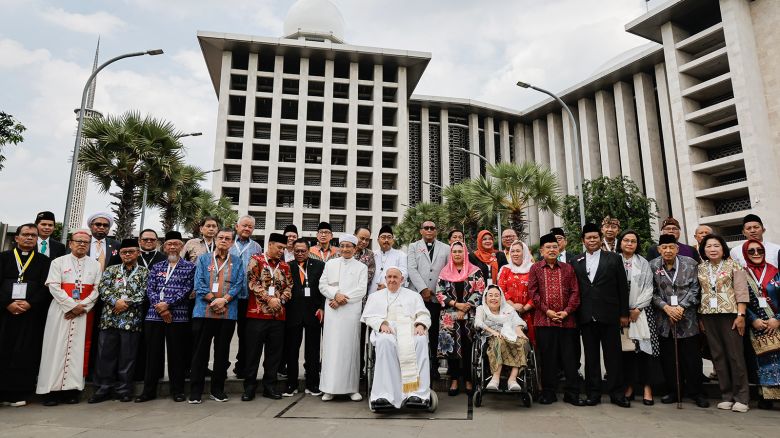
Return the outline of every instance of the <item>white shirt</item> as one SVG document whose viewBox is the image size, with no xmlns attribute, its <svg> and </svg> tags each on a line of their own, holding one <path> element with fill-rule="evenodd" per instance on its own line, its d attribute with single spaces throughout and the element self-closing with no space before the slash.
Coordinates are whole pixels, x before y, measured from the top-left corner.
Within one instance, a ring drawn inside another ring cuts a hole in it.
<svg viewBox="0 0 780 438">
<path fill-rule="evenodd" d="M 50 248 L 51 250 L 51 245 L 50 238 L 42 239 L 39 236 L 38 241 L 38 252 L 44 255 L 49 256 L 50 256 L 51 253 Z M 40 250 L 42 249 L 41 243 L 45 240 L 47 244 L 46 246 L 46 250 L 44 251 Z"/>
<path fill-rule="evenodd" d="M 98 261 L 99 256 L 99 252 L 98 246 L 102 244 L 103 254 L 104 253 L 106 264 L 112 255 L 108 254 L 107 242 L 106 238 L 99 241 L 92 236 L 90 247 L 90 257 Z"/>
<path fill-rule="evenodd" d="M 767 241 L 763 241 L 762 243 L 765 249 L 765 258 L 766 262 L 776 267 L 778 266 L 778 251 L 780 251 L 780 245 Z M 731 249 L 730 254 L 731 258 L 738 262 L 741 266 L 745 267 L 746 265 L 742 250 L 743 243 Z"/>
<path fill-rule="evenodd" d="M 600 255 L 601 251 L 600 249 L 591 254 L 586 252 L 585 256 L 586 260 L 586 269 L 588 277 L 591 282 L 594 280 L 596 273 L 600 260 Z"/>
<path fill-rule="evenodd" d="M 385 284 L 385 280 L 386 270 L 390 267 L 399 267 L 405 280 L 408 278 L 407 259 L 406 253 L 397 249 L 391 248 L 386 252 L 382 252 L 381 249 L 374 252 L 375 264 L 376 269 L 368 293 L 370 294 L 376 291 L 379 283 Z"/>
</svg>

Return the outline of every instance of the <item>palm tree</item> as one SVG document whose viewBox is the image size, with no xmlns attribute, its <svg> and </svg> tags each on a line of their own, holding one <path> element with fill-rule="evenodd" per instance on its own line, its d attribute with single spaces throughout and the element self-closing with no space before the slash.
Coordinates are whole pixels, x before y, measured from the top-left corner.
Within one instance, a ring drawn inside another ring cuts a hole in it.
<svg viewBox="0 0 780 438">
<path fill-rule="evenodd" d="M 210 191 L 203 189 L 197 185 L 192 185 L 183 190 L 178 202 L 179 221 L 193 236 L 197 236 L 199 232 L 199 222 L 203 217 L 208 216 L 215 217 L 221 226 L 230 226 L 236 223 L 238 218 L 237 212 L 233 210 L 231 202 L 228 197 L 223 197 L 216 199 Z"/>
<path fill-rule="evenodd" d="M 471 204 L 467 203 L 467 196 L 464 194 L 468 186 L 468 180 L 457 184 L 445 187 L 442 192 L 445 202 L 447 217 L 447 224 L 449 228 L 457 228 L 461 229 L 467 242 L 470 242 L 474 240 L 481 225 L 480 212 Z"/>
<path fill-rule="evenodd" d="M 111 202 L 117 225 L 116 234 L 117 239 L 129 237 L 133 232 L 135 220 L 138 214 L 139 195 L 148 175 L 154 175 L 159 178 L 170 178 L 174 167 L 181 164 L 182 156 L 182 145 L 178 139 L 180 135 L 171 123 L 148 116 L 142 117 L 139 112 L 131 111 L 118 116 L 109 116 L 105 118 L 89 118 L 84 121 L 83 136 L 90 141 L 81 149 L 79 161 L 84 170 L 92 176 L 102 192 L 109 192 L 113 182 L 117 190 L 109 194 L 117 200 Z"/>
<path fill-rule="evenodd" d="M 183 210 L 193 208 L 189 204 L 193 198 L 191 188 L 195 187 L 205 179 L 205 173 L 197 167 L 178 163 L 172 167 L 171 175 L 149 175 L 147 206 L 161 208 L 161 224 L 164 232 L 171 231 L 180 220 Z"/>
<path fill-rule="evenodd" d="M 440 204 L 428 203 L 420 203 L 407 209 L 402 220 L 394 230 L 398 240 L 398 245 L 407 245 L 421 238 L 419 230 L 421 225 L 424 221 L 430 220 L 437 224 L 438 232 L 438 238 L 446 240 L 447 230 L 446 207 Z"/>
<path fill-rule="evenodd" d="M 556 214 L 560 213 L 562 206 L 561 189 L 555 174 L 550 170 L 533 162 L 526 162 L 521 164 L 509 163 L 504 162 L 488 166 L 487 170 L 492 179 L 483 177 L 467 181 L 463 194 L 467 203 L 480 213 L 480 222 L 487 224 L 495 223 L 496 214 L 500 213 L 508 219 L 509 224 L 522 239 L 525 235 L 525 209 L 530 208 L 536 208 L 543 212 L 550 211 Z"/>
</svg>

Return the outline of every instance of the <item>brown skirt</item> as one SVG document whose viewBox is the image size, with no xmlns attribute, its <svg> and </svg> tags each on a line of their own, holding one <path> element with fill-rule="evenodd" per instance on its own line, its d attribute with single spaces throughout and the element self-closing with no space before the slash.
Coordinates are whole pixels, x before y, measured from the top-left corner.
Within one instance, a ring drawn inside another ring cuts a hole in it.
<svg viewBox="0 0 780 438">
<path fill-rule="evenodd" d="M 488 339 L 487 348 L 487 353 L 492 373 L 495 373 L 501 366 L 518 367 L 525 367 L 527 363 L 526 358 L 527 351 L 529 350 L 528 339 L 519 337 L 513 342 L 503 338 L 493 336 Z"/>
</svg>

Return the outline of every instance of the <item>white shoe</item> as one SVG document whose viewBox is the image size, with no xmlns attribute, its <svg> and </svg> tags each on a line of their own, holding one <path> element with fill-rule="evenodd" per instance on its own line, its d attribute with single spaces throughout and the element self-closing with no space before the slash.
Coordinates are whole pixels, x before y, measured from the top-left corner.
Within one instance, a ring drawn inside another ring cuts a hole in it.
<svg viewBox="0 0 780 438">
<path fill-rule="evenodd" d="M 730 410 L 734 407 L 734 403 L 729 401 L 725 401 L 717 404 L 717 408 L 723 410 Z"/>
<path fill-rule="evenodd" d="M 749 408 L 749 406 L 745 404 L 739 403 L 741 402 L 736 402 L 735 404 L 734 402 L 732 409 L 730 409 L 734 412 L 738 412 L 743 413 L 748 412 Z"/>
<path fill-rule="evenodd" d="M 492 377 L 486 386 L 486 389 L 491 390 L 498 390 L 499 382 L 499 380 Z"/>
<path fill-rule="evenodd" d="M 27 404 L 26 401 L 22 400 L 21 401 L 9 402 L 2 402 L 3 406 L 14 407 L 21 407 L 26 405 Z"/>
<path fill-rule="evenodd" d="M 188 399 L 187 403 L 190 404 L 201 404 L 202 402 L 202 400 L 200 399 Z"/>
<path fill-rule="evenodd" d="M 353 393 L 350 395 L 350 399 L 353 401 L 357 402 L 362 400 L 363 398 L 361 394 L 359 393 Z"/>
<path fill-rule="evenodd" d="M 309 394 L 313 396 L 321 396 L 322 394 L 322 392 L 318 390 L 313 390 L 305 389 L 305 394 Z"/>
<path fill-rule="evenodd" d="M 508 390 L 514 392 L 518 392 L 522 390 L 522 387 L 517 382 L 513 382 L 508 386 Z"/>
<path fill-rule="evenodd" d="M 282 393 L 282 396 L 285 397 L 292 397 L 299 392 L 297 391 L 299 390 L 295 389 L 291 391 L 288 390 Z"/>
<path fill-rule="evenodd" d="M 330 401 L 334 398 L 332 394 L 324 393 L 321 398 L 323 402 L 324 401 Z"/>
</svg>

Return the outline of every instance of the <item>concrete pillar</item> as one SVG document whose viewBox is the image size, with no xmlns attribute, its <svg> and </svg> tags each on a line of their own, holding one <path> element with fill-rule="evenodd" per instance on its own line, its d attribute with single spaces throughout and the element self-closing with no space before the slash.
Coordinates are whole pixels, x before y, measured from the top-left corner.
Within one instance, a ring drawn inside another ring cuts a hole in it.
<svg viewBox="0 0 780 438">
<path fill-rule="evenodd" d="M 598 133 L 601 157 L 602 175 L 609 177 L 614 177 L 621 176 L 620 161 L 620 151 L 617 131 L 614 99 L 612 93 L 608 91 L 600 90 L 595 95 L 598 126 Z"/>
<path fill-rule="evenodd" d="M 566 171 L 565 154 L 563 136 L 563 127 L 560 113 L 551 112 L 547 116 L 548 140 L 549 146 L 550 168 L 556 175 L 562 190 L 566 190 L 570 178 Z M 553 215 L 553 222 L 554 226 L 561 226 L 563 222 L 562 218 L 557 215 Z"/>
<path fill-rule="evenodd" d="M 398 158 L 397 172 L 398 192 L 398 217 L 403 217 L 406 207 L 399 204 L 404 204 L 409 205 L 409 187 L 408 183 L 409 177 L 409 166 L 405 164 L 409 162 L 409 119 L 408 110 L 407 71 L 406 67 L 398 67 L 397 98 L 398 105 L 397 120 L 397 128 L 398 132 L 397 136 Z"/>
<path fill-rule="evenodd" d="M 478 116 L 475 112 L 468 115 L 469 133 L 469 147 L 472 152 L 479 153 L 479 133 Z M 468 157 L 470 165 L 470 173 L 472 179 L 478 178 L 481 174 L 481 159 L 475 155 L 469 154 Z"/>
<path fill-rule="evenodd" d="M 509 126 L 509 122 L 505 120 L 501 120 L 499 127 L 500 138 L 500 142 L 501 162 L 510 162 L 510 138 L 509 140 L 510 133 Z"/>
<path fill-rule="evenodd" d="M 514 154 L 515 162 L 519 164 L 525 161 L 525 152 L 524 125 L 520 123 L 515 123 L 513 127 L 514 144 L 512 146 L 514 150 Z"/>
<path fill-rule="evenodd" d="M 484 128 L 483 133 L 485 137 L 485 156 L 490 164 L 496 164 L 495 144 L 494 137 L 494 119 L 491 117 L 485 117 L 484 122 Z"/>
<path fill-rule="evenodd" d="M 548 131 L 545 120 L 541 119 L 535 119 L 533 123 L 534 151 L 536 164 L 537 163 L 550 169 L 550 151 Z M 540 233 L 546 233 L 553 225 L 553 217 L 552 212 L 546 212 L 538 211 L 538 208 L 532 206 L 531 210 L 537 210 L 538 214 L 538 224 Z"/>
<path fill-rule="evenodd" d="M 520 125 L 520 132 L 517 138 L 518 146 L 521 150 L 517 157 L 523 160 L 523 162 L 528 161 L 533 162 L 535 159 L 534 142 L 533 127 L 526 125 Z M 538 209 L 530 207 L 526 209 L 527 231 L 527 245 L 538 243 L 540 236 L 539 218 Z"/>
<path fill-rule="evenodd" d="M 574 141 L 573 136 L 577 135 L 573 128 L 569 117 L 565 110 L 561 110 L 561 115 L 563 134 L 565 169 L 567 175 L 566 182 L 566 186 L 563 188 L 568 195 L 577 195 L 577 186 L 580 182 L 576 180 L 575 163 L 576 163 L 574 155 L 575 151 L 574 146 Z M 582 172 L 582 166 L 580 163 L 580 172 Z"/>
<path fill-rule="evenodd" d="M 666 76 L 666 70 L 665 63 L 656 65 L 654 74 L 656 79 L 661 132 L 661 140 L 663 160 L 666 164 L 666 185 L 668 188 L 669 197 L 668 201 L 669 205 L 669 215 L 674 217 L 681 221 L 682 226 L 685 216 L 683 208 L 683 200 L 679 174 L 676 159 L 676 143 L 675 128 L 672 118 Z"/>
<path fill-rule="evenodd" d="M 450 155 L 449 132 L 448 109 L 442 108 L 440 112 L 440 142 L 441 182 L 442 187 L 446 187 L 450 185 Z"/>
<path fill-rule="evenodd" d="M 629 83 L 621 82 L 614 83 L 614 97 L 618 139 L 620 154 L 620 164 L 622 175 L 632 180 L 644 192 L 644 183 L 642 177 L 642 166 L 641 155 L 637 130 L 637 120 L 634 102 L 634 91 Z"/>
<path fill-rule="evenodd" d="M 578 101 L 578 105 L 580 129 L 580 143 L 582 151 L 583 179 L 588 180 L 592 180 L 602 176 L 601 157 L 598 134 L 598 124 L 596 116 L 596 107 L 594 101 L 588 98 L 583 98 Z"/>
<path fill-rule="evenodd" d="M 420 132 L 421 148 L 420 158 L 421 164 L 421 178 L 420 178 L 422 198 L 422 202 L 430 202 L 431 197 L 430 196 L 431 186 L 427 184 L 423 184 L 422 181 L 428 181 L 430 174 L 430 135 L 429 112 L 429 108 L 425 106 L 421 106 L 421 132 Z"/>
</svg>

